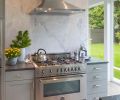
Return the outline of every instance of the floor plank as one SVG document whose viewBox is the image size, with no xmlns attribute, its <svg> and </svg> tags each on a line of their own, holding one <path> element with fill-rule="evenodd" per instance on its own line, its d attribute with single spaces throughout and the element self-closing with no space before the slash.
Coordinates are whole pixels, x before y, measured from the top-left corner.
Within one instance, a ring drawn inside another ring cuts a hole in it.
<svg viewBox="0 0 120 100">
<path fill-rule="evenodd" d="M 109 96 L 113 95 L 117 95 L 120 94 L 120 84 L 115 83 L 113 82 L 109 82 L 108 85 L 108 94 Z"/>
</svg>

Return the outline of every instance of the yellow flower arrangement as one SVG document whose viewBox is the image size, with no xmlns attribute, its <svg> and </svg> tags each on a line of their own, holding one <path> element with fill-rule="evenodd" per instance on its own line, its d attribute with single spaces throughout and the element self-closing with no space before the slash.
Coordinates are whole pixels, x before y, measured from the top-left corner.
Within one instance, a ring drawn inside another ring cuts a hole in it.
<svg viewBox="0 0 120 100">
<path fill-rule="evenodd" d="M 17 57 L 21 55 L 21 52 L 19 48 L 9 48 L 5 49 L 5 55 L 8 59 Z"/>
</svg>

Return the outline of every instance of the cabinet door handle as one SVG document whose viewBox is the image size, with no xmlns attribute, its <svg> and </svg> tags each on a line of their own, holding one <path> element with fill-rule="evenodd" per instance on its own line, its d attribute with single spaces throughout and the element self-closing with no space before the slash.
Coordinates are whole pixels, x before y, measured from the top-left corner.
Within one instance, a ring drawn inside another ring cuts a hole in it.
<svg viewBox="0 0 120 100">
<path fill-rule="evenodd" d="M 100 79 L 102 77 L 98 76 L 93 76 L 93 79 Z"/>
</svg>

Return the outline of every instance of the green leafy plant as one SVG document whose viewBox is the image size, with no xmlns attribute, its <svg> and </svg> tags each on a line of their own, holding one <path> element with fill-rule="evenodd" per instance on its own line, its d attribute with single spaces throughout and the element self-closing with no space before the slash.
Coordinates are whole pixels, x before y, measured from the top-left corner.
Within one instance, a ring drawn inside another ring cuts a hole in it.
<svg viewBox="0 0 120 100">
<path fill-rule="evenodd" d="M 116 38 L 120 46 L 120 32 L 116 32 L 115 35 Z"/>
<path fill-rule="evenodd" d="M 29 37 L 29 33 L 26 29 L 25 31 L 19 31 L 17 37 L 16 35 L 16 39 L 14 40 L 12 40 L 12 44 L 9 46 L 13 48 L 14 47 L 19 48 L 23 48 L 27 47 L 31 45 L 31 39 Z"/>
<path fill-rule="evenodd" d="M 104 4 L 93 7 L 89 9 L 89 20 L 90 28 L 93 29 L 103 29 L 104 27 L 104 5 L 102 5 Z"/>
<path fill-rule="evenodd" d="M 21 52 L 19 48 L 9 48 L 5 49 L 5 56 L 9 59 L 17 57 L 21 55 Z"/>
</svg>

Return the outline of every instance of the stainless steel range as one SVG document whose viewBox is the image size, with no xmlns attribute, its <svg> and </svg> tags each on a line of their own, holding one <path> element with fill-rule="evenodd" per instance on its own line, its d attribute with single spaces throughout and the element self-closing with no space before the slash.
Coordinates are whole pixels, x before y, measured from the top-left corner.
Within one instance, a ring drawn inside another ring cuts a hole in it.
<svg viewBox="0 0 120 100">
<path fill-rule="evenodd" d="M 35 100 L 85 100 L 86 98 L 86 64 L 84 63 L 80 63 L 80 62 L 70 58 L 69 54 L 65 53 L 67 54 L 53 54 L 48 56 L 48 60 L 44 62 L 35 63 L 36 68 L 35 71 L 35 86 L 36 96 Z"/>
</svg>

